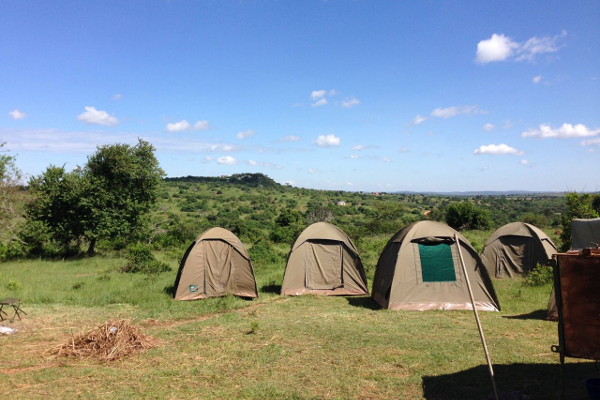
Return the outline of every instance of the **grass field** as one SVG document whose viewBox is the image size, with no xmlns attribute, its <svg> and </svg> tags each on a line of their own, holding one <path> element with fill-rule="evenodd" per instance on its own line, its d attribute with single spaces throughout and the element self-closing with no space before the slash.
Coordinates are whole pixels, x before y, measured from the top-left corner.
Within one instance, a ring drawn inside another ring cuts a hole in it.
<svg viewBox="0 0 600 400">
<path fill-rule="evenodd" d="M 277 294 L 283 272 L 283 265 L 256 266 L 260 298 L 251 302 L 231 296 L 191 302 L 175 302 L 169 295 L 176 274 L 177 260 L 169 260 L 173 271 L 150 277 L 140 274 L 123 274 L 115 270 L 126 261 L 116 258 L 96 258 L 68 261 L 25 261 L 0 264 L 0 297 L 19 297 L 27 314 L 23 319 L 1 324 L 18 330 L 15 334 L 0 337 L 0 391 L 4 398 L 101 398 L 122 399 L 138 398 L 267 399 L 488 399 L 491 393 L 491 385 L 483 352 L 472 312 L 404 312 L 381 310 L 369 297 L 282 297 Z M 519 391 L 534 399 L 557 399 L 564 382 L 565 399 L 586 398 L 582 379 L 599 374 L 593 363 L 567 359 L 562 382 L 558 355 L 550 352 L 550 346 L 558 343 L 556 323 L 543 320 L 550 287 L 527 287 L 520 281 L 494 281 L 503 311 L 499 313 L 480 313 L 496 375 L 498 390 L 502 393 Z M 115 318 L 126 318 L 159 341 L 155 347 L 126 358 L 109 363 L 52 356 L 51 350 L 69 341 L 75 335 Z"/>
</svg>

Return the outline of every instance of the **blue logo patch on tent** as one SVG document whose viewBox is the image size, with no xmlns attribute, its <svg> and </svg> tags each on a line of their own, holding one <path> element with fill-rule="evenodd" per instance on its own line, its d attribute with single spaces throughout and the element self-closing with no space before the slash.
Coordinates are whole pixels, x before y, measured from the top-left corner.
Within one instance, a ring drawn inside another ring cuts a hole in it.
<svg viewBox="0 0 600 400">
<path fill-rule="evenodd" d="M 197 293 L 199 290 L 199 286 L 197 285 L 189 285 L 189 292 L 192 293 Z"/>
</svg>

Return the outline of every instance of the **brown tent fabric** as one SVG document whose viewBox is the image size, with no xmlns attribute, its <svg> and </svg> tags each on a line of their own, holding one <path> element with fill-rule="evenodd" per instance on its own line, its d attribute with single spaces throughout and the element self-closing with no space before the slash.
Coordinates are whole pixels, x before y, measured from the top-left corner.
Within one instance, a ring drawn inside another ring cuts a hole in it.
<svg viewBox="0 0 600 400">
<path fill-rule="evenodd" d="M 192 300 L 233 294 L 241 297 L 252 298 L 259 297 L 252 264 L 249 255 L 241 241 L 231 232 L 225 229 L 216 227 L 203 232 L 188 249 L 182 260 L 175 283 L 175 300 Z"/>
<path fill-rule="evenodd" d="M 364 295 L 368 293 L 364 269 L 356 248 L 348 236 L 336 226 L 326 222 L 317 222 L 306 228 L 298 237 L 291 249 L 285 271 L 281 291 L 281 295 L 299 295 L 306 294 L 329 295 Z"/>
<path fill-rule="evenodd" d="M 498 278 L 521 276 L 526 274 L 538 265 L 545 265 L 557 251 L 556 247 L 550 238 L 541 230 L 533 225 L 521 222 L 515 222 L 504 225 L 493 233 L 487 241 L 481 254 L 481 258 L 490 276 Z"/>
<path fill-rule="evenodd" d="M 484 311 L 499 311 L 500 307 L 491 281 L 477 253 L 467 239 L 446 224 L 433 221 L 421 221 L 409 225 L 400 230 L 390 239 L 380 255 L 373 283 L 372 298 L 383 307 L 396 310 L 472 310 L 472 305 L 458 252 L 459 248 L 465 264 L 475 299 L 475 308 Z M 458 234 L 458 244 L 454 239 Z"/>
</svg>

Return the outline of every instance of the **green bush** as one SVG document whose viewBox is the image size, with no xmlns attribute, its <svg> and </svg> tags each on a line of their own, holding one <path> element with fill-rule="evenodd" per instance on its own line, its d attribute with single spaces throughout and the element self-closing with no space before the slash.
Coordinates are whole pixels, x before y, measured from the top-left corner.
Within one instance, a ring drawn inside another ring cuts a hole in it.
<svg viewBox="0 0 600 400">
<path fill-rule="evenodd" d="M 528 286 L 542 286 L 553 282 L 553 268 L 550 266 L 538 265 L 528 273 L 525 279 L 525 284 Z"/>
<path fill-rule="evenodd" d="M 270 264 L 278 263 L 283 259 L 274 247 L 267 241 L 260 240 L 256 243 L 250 248 L 249 252 L 251 259 L 253 263 Z"/>
<path fill-rule="evenodd" d="M 150 275 L 155 275 L 164 272 L 170 271 L 170 268 L 167 264 L 156 259 L 152 253 L 151 248 L 147 245 L 141 244 L 137 244 L 129 248 L 129 255 L 127 264 L 119 269 L 120 272 L 131 273 L 138 273 L 138 272 Z"/>
<path fill-rule="evenodd" d="M 291 226 L 286 227 L 275 227 L 271 232 L 269 236 L 270 240 L 276 243 L 285 243 L 291 245 L 296 238 L 300 232 L 300 228 L 295 228 Z"/>
<path fill-rule="evenodd" d="M 17 259 L 25 254 L 25 250 L 22 244 L 16 241 L 12 241 L 7 244 L 0 243 L 0 259 L 3 260 Z"/>
<path fill-rule="evenodd" d="M 22 284 L 18 281 L 14 280 L 11 280 L 6 284 L 6 288 L 11 291 L 16 291 L 22 288 Z"/>
</svg>

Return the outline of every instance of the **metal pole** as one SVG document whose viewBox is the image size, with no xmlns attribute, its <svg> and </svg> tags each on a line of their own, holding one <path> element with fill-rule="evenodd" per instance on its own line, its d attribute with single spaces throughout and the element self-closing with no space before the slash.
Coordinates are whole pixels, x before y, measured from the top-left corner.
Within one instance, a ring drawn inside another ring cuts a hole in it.
<svg viewBox="0 0 600 400">
<path fill-rule="evenodd" d="M 484 335 L 481 324 L 475 304 L 475 301 L 471 286 L 470 281 L 468 274 L 462 255 L 460 242 L 457 234 L 455 232 L 455 240 L 458 250 L 459 257 L 463 271 L 467 284 L 467 286 L 471 301 L 481 340 L 483 347 L 488 366 L 494 394 L 494 398 L 497 400 L 499 399 L 496 387 L 493 368 L 489 355 Z"/>
</svg>

